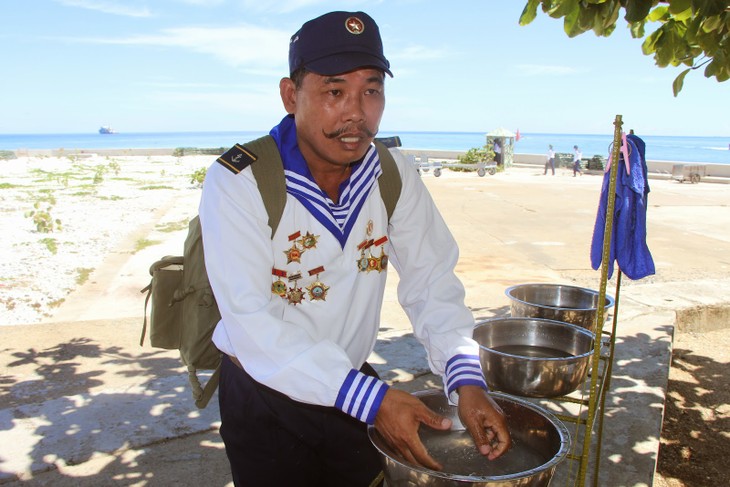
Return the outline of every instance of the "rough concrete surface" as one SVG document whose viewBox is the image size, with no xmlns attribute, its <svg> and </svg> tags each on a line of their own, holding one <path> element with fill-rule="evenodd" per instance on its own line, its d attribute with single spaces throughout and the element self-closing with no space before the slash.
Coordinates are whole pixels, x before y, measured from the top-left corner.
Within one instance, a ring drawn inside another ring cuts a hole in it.
<svg viewBox="0 0 730 487">
<path fill-rule="evenodd" d="M 193 406 L 185 375 L 174 352 L 139 346 L 143 301 L 139 291 L 149 280 L 148 265 L 163 255 L 181 252 L 185 231 L 159 236 L 164 242 L 136 253 L 114 253 L 93 275 L 91 281 L 74 292 L 47 323 L 0 327 L 0 484 L 47 485 L 230 485 L 227 462 L 217 431 L 218 415 L 215 403 L 202 411 Z M 649 486 L 653 485 L 675 324 L 679 316 L 680 327 L 716 327 L 716 316 L 727 316 L 730 262 L 729 193 L 725 185 L 682 185 L 670 180 L 651 181 L 648 238 L 658 274 L 635 282 L 624 277 L 619 292 L 614 366 L 606 401 L 598 486 Z M 599 289 L 600 272 L 590 268 L 589 252 L 601 182 L 600 176 L 571 177 L 568 171 L 558 171 L 558 176 L 542 176 L 542 168 L 511 168 L 504 173 L 484 177 L 447 171 L 437 179 L 427 172 L 423 178 L 461 247 L 461 257 L 457 270 L 467 289 L 467 303 L 477 320 L 509 314 L 509 301 L 503 291 L 510 285 L 532 282 L 564 283 Z M 384 378 L 407 390 L 440 387 L 439 380 L 429 372 L 423 351 L 415 341 L 395 295 L 397 275 L 392 271 L 386 291 L 380 339 L 371 360 Z M 557 469 L 555 486 L 575 475 L 577 461 L 567 460 Z M 544 405 L 553 412 L 572 415 L 571 408 L 557 401 Z M 616 276 L 606 284 L 608 294 L 616 294 Z M 140 227 L 153 228 L 154 222 L 140 222 Z M 588 480 L 596 465 L 591 461 Z"/>
</svg>

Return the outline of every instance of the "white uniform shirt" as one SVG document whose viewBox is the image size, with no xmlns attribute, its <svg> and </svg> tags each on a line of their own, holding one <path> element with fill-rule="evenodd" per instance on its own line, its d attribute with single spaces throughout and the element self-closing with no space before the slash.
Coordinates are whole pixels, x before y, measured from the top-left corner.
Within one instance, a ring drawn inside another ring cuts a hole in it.
<svg viewBox="0 0 730 487">
<path fill-rule="evenodd" d="M 372 424 L 388 385 L 357 371 L 372 352 L 377 338 L 387 272 L 358 271 L 357 263 L 363 256 L 386 257 L 399 273 L 398 296 L 420 342 L 425 345 L 432 372 L 445 375 L 445 388 L 455 402 L 457 386 L 474 383 L 486 388 L 480 368 L 477 345 L 471 338 L 475 320 L 464 302 L 464 288 L 453 272 L 458 258 L 458 247 L 417 173 L 407 162 L 397 160 L 402 182 L 400 198 L 389 225 L 377 182 L 365 201 L 344 246 L 289 192 L 277 233 L 271 239 L 268 217 L 250 167 L 236 174 L 215 162 L 208 170 L 199 209 L 208 275 L 222 316 L 212 338 L 221 352 L 237 357 L 249 374 L 257 381 L 300 402 L 337 407 L 360 420 Z M 272 283 L 278 279 L 271 269 L 285 270 L 287 275 L 302 275 L 295 283 L 282 278 L 288 288 L 300 288 L 305 296 L 299 305 L 272 293 Z M 300 262 L 289 262 L 296 239 L 308 235 L 316 237 L 316 246 L 301 252 Z M 316 282 L 328 287 L 324 299 L 312 299 L 308 290 Z M 388 240 L 363 251 L 360 244 L 371 239 L 376 242 L 386 235 Z"/>
</svg>

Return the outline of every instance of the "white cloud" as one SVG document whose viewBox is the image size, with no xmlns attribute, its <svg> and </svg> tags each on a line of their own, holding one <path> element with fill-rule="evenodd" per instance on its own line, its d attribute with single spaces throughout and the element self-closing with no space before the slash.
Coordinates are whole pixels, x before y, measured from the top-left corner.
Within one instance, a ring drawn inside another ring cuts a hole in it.
<svg viewBox="0 0 730 487">
<path fill-rule="evenodd" d="M 411 45 L 411 46 L 401 49 L 393 53 L 392 55 L 388 53 L 386 48 L 386 57 L 395 59 L 414 60 L 420 61 L 421 60 L 426 60 L 439 59 L 445 57 L 446 51 L 442 49 L 434 49 L 427 46 L 419 45 Z"/>
<path fill-rule="evenodd" d="M 101 12 L 109 14 L 133 17 L 150 17 L 152 14 L 147 7 L 138 7 L 132 6 L 127 3 L 118 3 L 114 1 L 106 0 L 56 0 L 61 4 L 66 6 L 82 8 Z"/>
<path fill-rule="evenodd" d="M 524 75 L 529 76 L 541 76 L 545 75 L 550 76 L 565 76 L 575 74 L 580 71 L 570 66 L 545 65 L 525 64 L 520 64 L 515 67 Z"/>
<path fill-rule="evenodd" d="M 222 4 L 226 0 L 176 0 L 185 4 L 206 7 L 211 7 L 216 6 Z"/>
<path fill-rule="evenodd" d="M 281 0 L 274 2 L 263 2 L 260 0 L 241 0 L 240 2 L 243 8 L 248 11 L 266 12 L 289 13 L 305 8 L 316 6 L 321 4 L 324 5 L 328 2 L 324 0 Z"/>
<path fill-rule="evenodd" d="M 230 27 L 183 27 L 166 29 L 157 34 L 142 35 L 113 39 L 74 39 L 74 41 L 126 45 L 143 45 L 176 47 L 204 54 L 209 54 L 231 66 L 244 68 L 248 71 L 266 73 L 273 71 L 282 74 L 282 65 L 286 63 L 290 33 L 246 24 Z"/>
</svg>

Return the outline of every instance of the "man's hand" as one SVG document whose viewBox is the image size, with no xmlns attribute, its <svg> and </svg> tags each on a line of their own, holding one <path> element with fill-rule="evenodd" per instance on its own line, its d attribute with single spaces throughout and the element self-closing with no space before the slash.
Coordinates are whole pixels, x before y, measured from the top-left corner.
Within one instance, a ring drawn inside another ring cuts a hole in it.
<svg viewBox="0 0 730 487">
<path fill-rule="evenodd" d="M 471 435 L 479 452 L 491 460 L 495 459 L 505 453 L 511 447 L 511 440 L 503 411 L 483 389 L 477 386 L 461 386 L 459 390 L 458 414 L 461 421 Z"/>
<path fill-rule="evenodd" d="M 435 413 L 416 397 L 406 392 L 390 388 L 387 392 L 379 409 L 374 426 L 387 442 L 403 456 L 409 462 L 435 470 L 441 470 L 442 466 L 431 457 L 419 438 L 418 430 L 421 423 L 431 428 L 439 430 L 447 430 L 451 428 L 452 421 Z"/>
</svg>

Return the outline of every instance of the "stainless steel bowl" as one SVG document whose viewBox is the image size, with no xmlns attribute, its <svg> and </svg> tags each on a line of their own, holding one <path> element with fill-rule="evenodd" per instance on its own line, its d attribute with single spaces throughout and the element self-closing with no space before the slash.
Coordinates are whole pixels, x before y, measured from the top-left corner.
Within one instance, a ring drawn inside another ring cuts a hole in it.
<svg viewBox="0 0 730 487">
<path fill-rule="evenodd" d="M 423 391 L 415 393 L 428 407 L 452 420 L 453 424 L 451 431 L 439 432 L 422 426 L 419 433 L 422 441 L 432 456 L 444 466 L 443 471 L 436 471 L 412 464 L 393 451 L 373 426 L 369 427 L 368 432 L 371 442 L 380 452 L 387 487 L 459 487 L 548 486 L 557 466 L 566 456 L 570 448 L 570 437 L 566 426 L 551 414 L 539 407 L 523 400 L 494 392 L 490 394 L 505 413 L 513 444 L 512 448 L 499 458 L 490 461 L 477 452 L 472 439 L 459 420 L 457 408 L 450 405 L 443 391 Z"/>
<path fill-rule="evenodd" d="M 597 315 L 599 292 L 590 289 L 569 285 L 536 283 L 518 285 L 507 288 L 505 292 L 511 301 L 511 317 L 525 317 L 544 318 L 574 324 L 595 332 Z M 610 295 L 605 295 L 604 310 L 604 321 L 607 316 L 609 310 L 614 304 L 614 300 Z"/>
<path fill-rule="evenodd" d="M 590 331 L 573 324 L 538 318 L 510 317 L 490 319 L 476 325 L 473 336 L 480 347 L 480 360 L 485 379 L 491 389 L 527 397 L 555 397 L 568 394 L 578 388 L 587 375 L 594 348 L 594 336 Z"/>
</svg>

